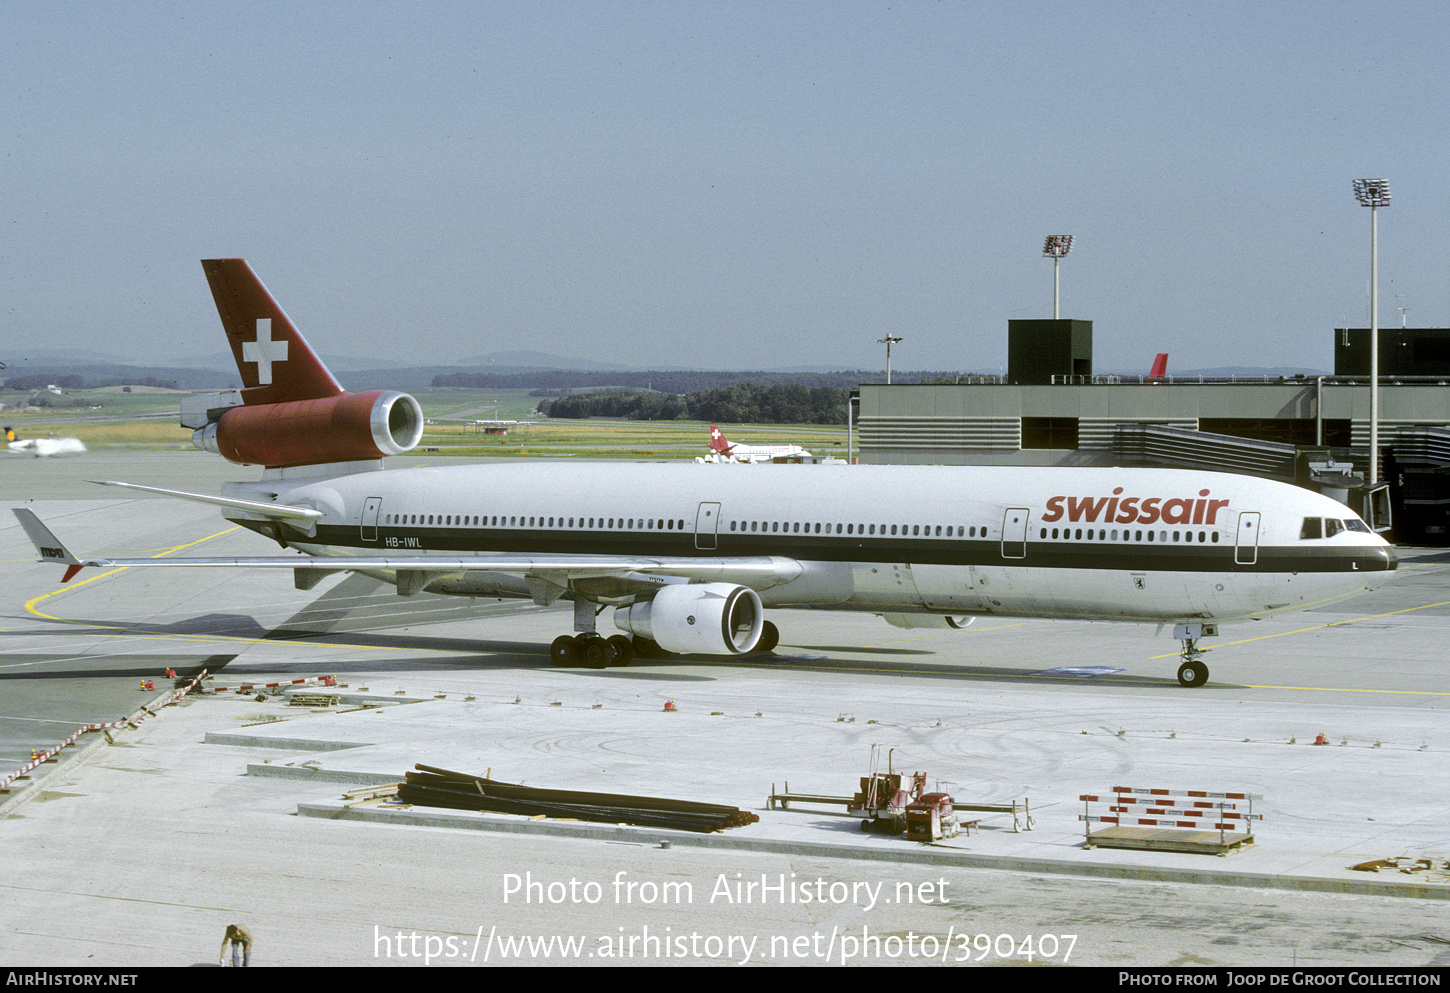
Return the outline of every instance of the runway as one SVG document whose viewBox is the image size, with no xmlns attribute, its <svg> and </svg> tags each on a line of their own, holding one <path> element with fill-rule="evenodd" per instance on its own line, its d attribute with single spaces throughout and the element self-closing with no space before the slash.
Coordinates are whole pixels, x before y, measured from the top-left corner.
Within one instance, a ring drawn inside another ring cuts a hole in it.
<svg viewBox="0 0 1450 993">
<path fill-rule="evenodd" d="M 200 697 L 67 758 L 0 808 L 0 840 L 12 869 L 0 883 L 0 963 L 11 965 L 186 965 L 208 961 L 227 923 L 245 923 L 258 938 L 257 964 L 398 964 L 488 962 L 664 964 L 673 960 L 764 963 L 1000 962 L 1103 965 L 1450 965 L 1450 683 L 1442 673 L 1450 604 L 1450 555 L 1410 548 L 1389 587 L 1330 607 L 1229 628 L 1209 643 L 1210 684 L 1188 691 L 1176 683 L 1177 643 L 1150 627 L 982 619 L 963 632 L 900 631 L 874 617 L 793 611 L 772 613 L 783 639 L 775 654 L 734 664 L 680 659 L 597 672 L 551 668 L 547 643 L 569 627 L 569 612 L 524 604 L 422 596 L 407 602 L 363 577 L 330 580 L 304 594 L 275 571 L 125 570 L 59 583 L 7 512 L 0 533 L 7 578 L 0 635 L 0 776 L 78 724 L 128 715 L 169 685 L 161 672 L 212 669 L 221 685 L 336 675 L 352 702 L 318 712 L 239 694 Z M 8 461 L 0 503 L 31 506 L 73 550 L 102 554 L 271 554 L 263 538 L 232 529 L 212 508 L 90 486 L 84 479 L 114 479 L 207 492 L 248 472 L 197 452 L 100 451 L 69 459 Z M 345 819 L 338 781 L 400 775 L 418 762 L 544 786 L 672 796 L 738 805 L 761 814 L 758 825 L 660 847 L 661 833 L 547 824 L 513 835 L 518 819 L 465 814 L 471 828 Z M 1120 785 L 1260 793 L 1255 846 L 1229 857 L 1084 849 L 1079 796 Z M 1036 827 L 1015 833 L 1008 818 L 985 818 L 979 832 L 931 847 L 867 834 L 833 808 L 765 809 L 772 784 L 810 792 L 853 793 L 875 743 L 892 750 L 897 771 L 920 769 L 961 801 L 1031 800 Z M 1422 872 L 1354 873 L 1349 865 L 1400 856 L 1432 860 Z M 820 900 L 784 900 L 795 882 L 815 884 Z M 761 881 L 753 900 L 730 898 L 733 884 Z"/>
</svg>

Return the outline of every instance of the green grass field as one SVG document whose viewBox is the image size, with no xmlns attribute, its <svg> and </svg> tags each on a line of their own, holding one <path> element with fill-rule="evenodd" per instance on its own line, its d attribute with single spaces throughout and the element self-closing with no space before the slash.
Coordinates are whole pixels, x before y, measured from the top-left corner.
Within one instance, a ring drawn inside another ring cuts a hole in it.
<svg viewBox="0 0 1450 993">
<path fill-rule="evenodd" d="M 429 421 L 421 443 L 412 454 L 481 457 L 685 458 L 708 452 L 708 424 L 682 421 L 658 422 L 547 420 L 532 414 L 538 401 L 523 390 L 427 389 L 413 392 Z M 68 396 L 99 406 L 36 412 L 0 411 L 0 417 L 22 437 L 77 437 L 90 448 L 118 447 L 191 448 L 190 431 L 178 425 L 181 392 L 120 392 L 117 387 L 104 390 L 68 392 Z M 845 427 L 810 425 L 720 425 L 733 443 L 798 444 L 815 454 L 843 456 L 846 439 Z M 533 422 L 508 426 L 505 436 L 489 435 L 486 426 L 470 423 L 477 418 Z"/>
</svg>

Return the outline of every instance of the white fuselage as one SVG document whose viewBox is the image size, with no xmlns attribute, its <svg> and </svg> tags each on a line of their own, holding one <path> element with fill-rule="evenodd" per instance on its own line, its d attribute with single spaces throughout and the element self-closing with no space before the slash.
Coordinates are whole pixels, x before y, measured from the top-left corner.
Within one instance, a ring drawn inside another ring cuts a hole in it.
<svg viewBox="0 0 1450 993">
<path fill-rule="evenodd" d="M 315 526 L 281 533 L 288 545 L 317 555 L 414 555 L 422 558 L 524 554 L 599 555 L 601 563 L 620 558 L 739 560 L 772 558 L 792 565 L 769 578 L 744 582 L 757 590 L 764 605 L 905 613 L 973 614 L 1161 622 L 1224 621 L 1307 607 L 1376 587 L 1389 578 L 1396 562 L 1392 549 L 1340 503 L 1299 487 L 1240 475 L 1171 469 L 785 465 L 764 474 L 730 473 L 696 463 L 579 463 L 492 464 L 326 474 L 318 469 L 272 472 L 261 482 L 227 484 L 226 495 L 322 510 Z M 462 572 L 432 581 L 429 590 L 478 596 L 530 595 L 523 579 L 488 572 Z M 226 516 L 254 527 L 263 519 L 231 510 Z M 1310 538 L 1306 519 L 1335 521 Z"/>
</svg>

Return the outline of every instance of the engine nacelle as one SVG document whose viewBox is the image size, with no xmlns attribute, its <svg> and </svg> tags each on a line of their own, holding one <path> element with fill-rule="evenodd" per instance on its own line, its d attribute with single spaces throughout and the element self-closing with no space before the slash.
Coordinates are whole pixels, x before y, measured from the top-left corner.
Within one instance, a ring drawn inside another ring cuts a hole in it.
<svg viewBox="0 0 1450 993">
<path fill-rule="evenodd" d="M 879 615 L 894 627 L 909 629 L 962 629 L 972 624 L 975 618 L 971 616 L 956 617 L 947 615 L 916 613 L 883 613 Z"/>
<path fill-rule="evenodd" d="M 615 609 L 614 624 L 621 630 L 650 639 L 668 651 L 687 654 L 731 655 L 748 653 L 755 648 L 761 636 L 764 620 L 760 596 L 750 588 L 722 583 L 709 584 L 678 584 L 665 586 L 649 601 Z"/>
<path fill-rule="evenodd" d="M 324 398 L 232 407 L 221 414 L 217 420 L 193 432 L 193 445 L 239 464 L 258 464 L 270 467 L 285 467 L 337 462 L 375 460 L 388 455 L 402 454 L 417 445 L 422 436 L 425 418 L 416 399 L 400 392 L 379 390 Z"/>
</svg>

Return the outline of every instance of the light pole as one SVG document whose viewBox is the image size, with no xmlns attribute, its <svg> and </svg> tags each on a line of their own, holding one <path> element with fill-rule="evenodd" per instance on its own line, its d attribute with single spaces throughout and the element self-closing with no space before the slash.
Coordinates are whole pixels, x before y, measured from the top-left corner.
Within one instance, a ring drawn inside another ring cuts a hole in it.
<svg viewBox="0 0 1450 993">
<path fill-rule="evenodd" d="M 1059 268 L 1060 260 L 1068 254 L 1071 248 L 1073 239 L 1073 235 L 1051 235 L 1046 238 L 1043 251 L 1044 257 L 1051 257 L 1054 261 L 1054 320 L 1059 319 Z"/>
<path fill-rule="evenodd" d="M 1360 204 L 1371 208 L 1371 227 L 1370 338 L 1371 361 L 1370 365 L 1371 389 L 1370 482 L 1374 484 L 1379 482 L 1378 469 L 1379 450 L 1378 441 L 1379 415 L 1379 363 L 1377 305 L 1377 209 L 1381 206 L 1388 206 L 1391 198 L 1386 179 L 1358 179 L 1353 181 L 1354 193 Z"/>
<path fill-rule="evenodd" d="M 891 345 L 903 341 L 902 337 L 893 336 L 889 334 L 882 339 L 878 339 L 878 343 L 885 343 L 887 347 L 887 362 L 886 366 L 887 380 L 887 384 L 891 385 Z"/>
</svg>

